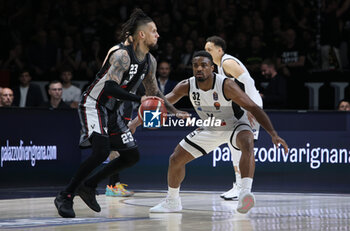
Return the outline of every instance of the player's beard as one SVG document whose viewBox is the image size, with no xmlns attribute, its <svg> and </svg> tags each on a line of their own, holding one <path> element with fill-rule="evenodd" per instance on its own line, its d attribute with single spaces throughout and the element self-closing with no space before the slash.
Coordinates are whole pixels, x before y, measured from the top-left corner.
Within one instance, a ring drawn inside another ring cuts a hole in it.
<svg viewBox="0 0 350 231">
<path fill-rule="evenodd" d="M 198 80 L 196 81 L 203 82 L 208 78 L 205 78 L 203 75 L 203 77 L 199 77 L 195 78 Z"/>
<path fill-rule="evenodd" d="M 159 46 L 157 42 L 156 44 L 151 45 L 153 44 L 148 45 L 149 50 L 152 51 L 157 50 Z"/>
</svg>

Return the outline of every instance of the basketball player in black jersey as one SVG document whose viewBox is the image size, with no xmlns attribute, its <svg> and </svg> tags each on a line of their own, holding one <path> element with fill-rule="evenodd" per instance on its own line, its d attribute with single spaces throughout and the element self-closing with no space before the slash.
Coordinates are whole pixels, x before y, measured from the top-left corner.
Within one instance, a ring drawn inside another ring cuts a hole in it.
<svg viewBox="0 0 350 231">
<path fill-rule="evenodd" d="M 55 200 L 55 206 L 57 207 L 59 215 L 66 218 L 75 217 L 75 213 L 73 209 L 73 198 L 76 192 L 88 206 L 96 212 L 100 212 L 101 208 L 97 202 L 95 193 L 98 182 L 105 178 L 126 168 L 133 166 L 139 159 L 139 152 L 135 141 L 129 129 L 123 120 L 122 113 L 119 109 L 123 107 L 124 101 L 130 101 L 143 102 L 151 96 L 155 96 L 163 99 L 168 111 L 175 114 L 179 117 L 188 117 L 187 113 L 179 111 L 168 102 L 158 88 L 155 75 L 156 71 L 156 60 L 149 52 L 152 48 L 156 47 L 159 36 L 156 26 L 152 19 L 139 9 L 135 9 L 127 22 L 122 25 L 122 40 L 130 38 L 131 45 L 119 44 L 111 48 L 108 52 L 101 69 L 97 74 L 96 78 L 83 94 L 81 101 L 78 108 L 82 127 L 82 134 L 80 142 L 81 147 L 92 147 L 92 154 L 80 166 L 75 175 L 65 189 L 58 194 Z M 120 153 L 120 157 L 111 161 L 100 170 L 91 176 L 92 171 L 100 165 L 108 156 L 112 145 Z M 136 90 L 142 81 L 146 90 L 146 96 L 139 97 L 135 94 Z M 109 135 L 111 129 L 118 134 L 111 139 Z"/>
</svg>

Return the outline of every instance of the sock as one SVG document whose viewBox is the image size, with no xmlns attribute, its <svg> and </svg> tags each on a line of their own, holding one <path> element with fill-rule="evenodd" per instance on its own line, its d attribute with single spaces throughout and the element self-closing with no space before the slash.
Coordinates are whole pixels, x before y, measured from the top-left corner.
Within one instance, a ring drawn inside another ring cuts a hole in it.
<svg viewBox="0 0 350 231">
<path fill-rule="evenodd" d="M 246 177 L 242 179 L 242 182 L 241 187 L 242 185 L 242 190 L 248 190 L 250 193 L 252 186 L 253 178 Z"/>
<path fill-rule="evenodd" d="M 235 173 L 236 182 L 235 182 L 240 188 L 242 185 L 242 183 L 241 174 L 237 172 L 235 172 Z"/>
<path fill-rule="evenodd" d="M 109 178 L 109 185 L 113 185 L 112 186 L 116 185 L 116 183 L 120 182 L 120 180 L 119 173 L 118 173 L 111 175 Z"/>
<path fill-rule="evenodd" d="M 168 192 L 167 197 L 170 198 L 179 198 L 179 195 L 180 187 L 178 188 L 174 188 L 168 187 Z"/>
</svg>

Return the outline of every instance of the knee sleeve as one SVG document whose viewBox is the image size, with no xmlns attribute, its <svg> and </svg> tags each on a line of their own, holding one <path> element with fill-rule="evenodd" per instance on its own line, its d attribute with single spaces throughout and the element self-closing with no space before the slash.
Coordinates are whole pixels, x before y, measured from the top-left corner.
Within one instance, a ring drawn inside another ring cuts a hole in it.
<svg viewBox="0 0 350 231">
<path fill-rule="evenodd" d="M 92 148 L 92 156 L 97 162 L 101 162 L 105 161 L 108 157 L 110 150 L 110 145 L 109 138 L 100 134 L 96 133 L 93 133 L 91 138 Z"/>
<path fill-rule="evenodd" d="M 139 152 L 137 148 L 133 148 L 135 149 L 124 150 L 126 151 L 120 151 L 120 157 L 119 157 L 122 162 L 128 167 L 132 166 L 138 162 L 140 158 L 140 156 Z"/>
</svg>

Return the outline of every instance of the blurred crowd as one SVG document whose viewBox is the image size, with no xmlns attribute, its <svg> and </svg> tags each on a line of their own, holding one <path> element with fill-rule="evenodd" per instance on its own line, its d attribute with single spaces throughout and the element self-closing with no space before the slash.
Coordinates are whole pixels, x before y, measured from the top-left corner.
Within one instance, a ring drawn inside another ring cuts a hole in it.
<svg viewBox="0 0 350 231">
<path fill-rule="evenodd" d="M 130 0 L 126 1 L 116 0 L 111 1 L 107 0 L 0 0 L 0 28 L 2 32 L 0 38 L 0 76 L 3 80 L 0 84 L 1 87 L 13 87 L 20 84 L 19 76 L 25 68 L 29 70 L 33 81 L 52 81 L 61 78 L 61 73 L 65 70 L 71 71 L 74 80 L 91 81 L 99 69 L 109 48 L 118 42 L 122 23 L 126 21 L 133 9 L 138 6 L 143 10 L 156 22 L 160 36 L 158 49 L 151 52 L 159 62 L 166 61 L 170 64 L 171 69 L 170 80 L 178 81 L 192 76 L 191 58 L 194 51 L 204 49 L 206 38 L 213 35 L 219 35 L 227 41 L 227 53 L 236 56 L 246 65 L 256 83 L 258 90 L 262 89 L 261 83 L 267 81 L 262 74 L 261 67 L 264 60 L 268 59 L 273 61 L 278 72 L 286 77 L 289 89 L 301 86 L 308 73 L 313 70 L 343 70 L 349 68 L 350 14 L 350 0 L 182 0 Z M 8 78 L 8 86 L 4 86 L 5 79 Z M 288 108 L 298 108 L 297 104 Z"/>
</svg>

